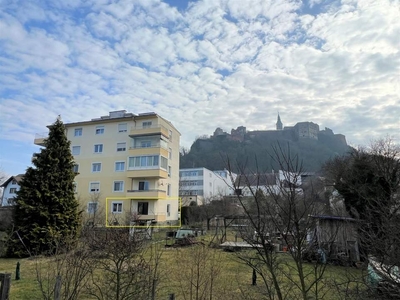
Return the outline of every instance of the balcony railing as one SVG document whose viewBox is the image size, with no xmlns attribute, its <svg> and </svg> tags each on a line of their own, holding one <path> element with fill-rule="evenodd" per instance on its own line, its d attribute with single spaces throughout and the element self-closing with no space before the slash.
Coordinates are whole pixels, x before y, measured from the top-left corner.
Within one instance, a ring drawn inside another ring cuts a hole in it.
<svg viewBox="0 0 400 300">
<path fill-rule="evenodd" d="M 150 199 L 149 198 L 156 200 L 164 198 L 166 198 L 166 191 L 164 190 L 154 189 L 150 189 L 148 190 L 127 190 L 127 197 L 138 198 Z"/>
<path fill-rule="evenodd" d="M 34 143 L 36 145 L 42 146 L 44 145 L 44 141 L 47 137 L 48 139 L 48 133 L 46 132 L 44 133 L 37 133 L 35 134 Z"/>
<path fill-rule="evenodd" d="M 164 136 L 168 138 L 169 136 L 169 132 L 167 128 L 161 125 L 156 124 L 158 125 L 146 126 L 135 126 L 131 127 L 129 136 L 146 136 L 162 134 Z"/>
</svg>

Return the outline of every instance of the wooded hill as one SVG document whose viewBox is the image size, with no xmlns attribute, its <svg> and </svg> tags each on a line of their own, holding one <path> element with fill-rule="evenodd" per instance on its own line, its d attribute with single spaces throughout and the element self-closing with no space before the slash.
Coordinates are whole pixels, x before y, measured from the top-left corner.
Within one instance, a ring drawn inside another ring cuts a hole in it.
<svg viewBox="0 0 400 300">
<path fill-rule="evenodd" d="M 280 169 L 270 156 L 274 156 L 273 147 L 279 146 L 285 149 L 290 149 L 292 156 L 298 154 L 299 159 L 303 161 L 303 168 L 305 172 L 318 172 L 324 162 L 333 157 L 344 154 L 351 149 L 347 144 L 333 138 L 326 138 L 318 140 L 308 139 L 293 139 L 280 137 L 276 138 L 271 138 L 263 136 L 255 136 L 251 137 L 246 134 L 243 141 L 237 141 L 230 139 L 226 136 L 219 136 L 208 138 L 198 138 L 192 145 L 189 151 L 181 150 L 180 164 L 180 168 L 187 168 L 204 167 L 211 170 L 217 170 L 227 168 L 226 158 L 230 160 L 235 172 L 237 164 L 246 164 L 249 170 L 255 171 L 258 165 L 259 172 L 267 172 Z"/>
</svg>

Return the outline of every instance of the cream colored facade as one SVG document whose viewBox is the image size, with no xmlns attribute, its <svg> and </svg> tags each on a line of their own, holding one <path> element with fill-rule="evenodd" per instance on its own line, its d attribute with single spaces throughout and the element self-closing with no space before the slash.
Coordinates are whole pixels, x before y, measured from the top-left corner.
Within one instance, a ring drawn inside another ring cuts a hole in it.
<svg viewBox="0 0 400 300">
<path fill-rule="evenodd" d="M 67 137 L 71 142 L 71 149 L 76 165 L 76 194 L 88 216 L 95 211 L 105 215 L 108 224 L 124 226 L 129 225 L 143 225 L 149 221 L 154 225 L 177 225 L 179 216 L 179 148 L 180 134 L 172 124 L 155 113 L 148 113 L 136 115 L 125 111 L 114 111 L 105 116 L 89 121 L 65 124 L 67 132 Z M 34 143 L 39 145 L 44 141 L 38 137 Z"/>
</svg>

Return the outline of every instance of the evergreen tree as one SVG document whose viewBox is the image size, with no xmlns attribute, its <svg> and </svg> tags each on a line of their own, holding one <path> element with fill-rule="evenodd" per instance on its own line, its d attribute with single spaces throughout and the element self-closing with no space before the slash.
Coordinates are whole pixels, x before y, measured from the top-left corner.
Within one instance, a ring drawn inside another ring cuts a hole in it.
<svg viewBox="0 0 400 300">
<path fill-rule="evenodd" d="M 70 150 L 70 143 L 67 139 L 62 121 L 58 118 L 56 122 L 50 126 L 49 135 L 44 142 L 44 146 L 39 153 L 34 154 L 33 167 L 28 168 L 24 177 L 20 184 L 20 190 L 17 194 L 14 219 L 15 225 L 13 234 L 8 249 L 8 255 L 13 256 L 25 256 L 29 254 L 51 254 L 55 245 L 61 246 L 65 243 L 76 239 L 79 231 L 80 223 L 80 214 L 78 210 L 79 205 L 74 194 L 74 186 L 73 157 Z"/>
</svg>

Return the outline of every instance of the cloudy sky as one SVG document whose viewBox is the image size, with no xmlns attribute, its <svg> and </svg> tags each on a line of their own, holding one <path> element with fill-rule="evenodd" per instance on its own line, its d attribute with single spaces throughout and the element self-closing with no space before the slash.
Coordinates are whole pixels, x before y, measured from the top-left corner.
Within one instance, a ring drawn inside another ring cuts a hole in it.
<svg viewBox="0 0 400 300">
<path fill-rule="evenodd" d="M 22 173 L 29 166 L 31 157 L 39 148 L 33 144 L 34 134 L 46 131 L 46 125 L 51 124 L 60 113 L 64 122 L 82 121 L 108 114 L 109 111 L 124 109 L 131 113 L 156 112 L 173 123 L 182 134 L 181 144 L 189 148 L 196 136 L 212 134 L 217 126 L 227 131 L 242 125 L 249 130 L 274 129 L 278 110 L 285 126 L 301 121 L 312 121 L 346 135 L 348 142 L 353 145 L 366 145 L 373 139 L 389 135 L 400 141 L 400 2 L 396 0 L 329 1 L 325 0 L 202 0 L 190 2 L 182 0 L 88 0 L 49 1 L 0 0 L 0 168 L 8 174 Z"/>
</svg>

